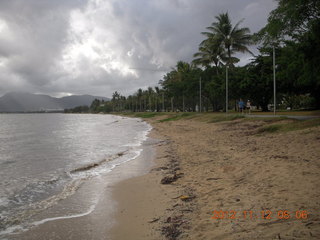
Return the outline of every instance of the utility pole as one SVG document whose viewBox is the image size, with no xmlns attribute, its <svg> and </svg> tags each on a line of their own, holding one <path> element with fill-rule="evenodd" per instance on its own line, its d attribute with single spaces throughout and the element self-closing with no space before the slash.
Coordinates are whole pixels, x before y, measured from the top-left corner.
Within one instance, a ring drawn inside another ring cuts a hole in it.
<svg viewBox="0 0 320 240">
<path fill-rule="evenodd" d="M 183 112 L 185 112 L 185 99 L 183 94 Z"/>
<path fill-rule="evenodd" d="M 273 77 L 274 93 L 274 115 L 276 115 L 276 83 L 275 68 L 275 47 L 273 44 Z"/>
<path fill-rule="evenodd" d="M 164 92 L 162 92 L 162 111 L 164 112 L 165 111 L 164 104 Z"/>
<path fill-rule="evenodd" d="M 226 65 L 226 113 L 228 113 L 228 65 Z"/>
<path fill-rule="evenodd" d="M 203 111 L 202 110 L 202 102 L 201 91 L 202 93 L 201 86 L 201 76 L 200 79 L 199 83 L 200 87 L 200 91 L 199 96 L 200 100 L 199 98 L 200 101 L 198 102 L 200 102 L 199 107 L 199 112 Z"/>
</svg>

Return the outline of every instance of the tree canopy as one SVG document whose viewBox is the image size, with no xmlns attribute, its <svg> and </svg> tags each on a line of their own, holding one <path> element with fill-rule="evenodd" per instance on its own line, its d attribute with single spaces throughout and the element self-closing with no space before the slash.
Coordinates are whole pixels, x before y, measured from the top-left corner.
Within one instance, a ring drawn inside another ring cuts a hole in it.
<svg viewBox="0 0 320 240">
<path fill-rule="evenodd" d="M 111 102 L 94 102 L 90 108 L 91 112 L 104 111 L 194 111 L 199 110 L 200 82 L 203 110 L 210 111 L 216 111 L 223 110 L 225 98 L 225 66 L 233 66 L 230 72 L 229 94 L 230 98 L 229 107 L 237 107 L 237 99 L 251 99 L 252 105 L 264 111 L 268 111 L 273 101 L 273 80 L 272 47 L 275 47 L 276 57 L 277 100 L 278 104 L 277 108 L 290 109 L 320 108 L 320 0 L 277 0 L 279 6 L 270 13 L 266 26 L 252 36 L 249 29 L 241 26 L 243 19 L 233 25 L 228 13 L 222 13 L 215 17 L 215 21 L 201 33 L 205 38 L 199 45 L 198 51 L 193 55 L 194 59 L 191 63 L 179 61 L 173 69 L 164 75 L 155 88 L 139 89 L 132 95 L 125 97 L 115 91 Z M 240 60 L 235 57 L 235 53 L 250 53 L 248 46 L 253 43 L 253 38 L 259 45 L 259 54 L 253 58 L 246 66 L 234 66 Z"/>
</svg>

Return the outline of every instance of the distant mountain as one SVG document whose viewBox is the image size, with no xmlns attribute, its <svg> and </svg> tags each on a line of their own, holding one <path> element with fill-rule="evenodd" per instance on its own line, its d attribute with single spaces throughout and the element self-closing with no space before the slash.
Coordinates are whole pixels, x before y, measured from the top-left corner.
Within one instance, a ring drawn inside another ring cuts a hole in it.
<svg viewBox="0 0 320 240">
<path fill-rule="evenodd" d="M 44 111 L 61 110 L 85 105 L 90 106 L 94 99 L 98 99 L 107 101 L 110 99 L 106 98 L 97 96 L 85 95 L 76 95 L 68 96 L 60 98 L 56 98 L 46 95 L 35 94 L 19 92 L 12 92 L 6 94 L 0 98 L 0 112 L 27 112 Z"/>
</svg>

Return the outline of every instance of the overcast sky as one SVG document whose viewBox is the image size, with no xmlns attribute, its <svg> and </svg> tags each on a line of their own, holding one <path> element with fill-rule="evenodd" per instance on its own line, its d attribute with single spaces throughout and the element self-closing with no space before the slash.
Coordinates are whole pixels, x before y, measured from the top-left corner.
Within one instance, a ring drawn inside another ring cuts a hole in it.
<svg viewBox="0 0 320 240">
<path fill-rule="evenodd" d="M 200 33 L 215 20 L 216 15 L 228 11 L 234 24 L 243 18 L 245 19 L 241 26 L 250 28 L 252 33 L 258 31 L 266 24 L 268 15 L 276 6 L 276 2 L 272 0 L 0 0 L 0 97 L 7 92 L 18 91 L 47 94 L 57 97 L 74 94 L 89 94 L 110 97 L 114 91 L 118 90 L 124 95 L 131 94 L 139 88 L 145 88 L 149 86 L 155 86 L 165 73 L 160 71 L 149 71 L 146 69 L 171 69 L 180 60 L 190 62 L 199 45 L 203 38 Z M 247 63 L 250 56 L 246 55 L 240 55 L 240 65 Z"/>
</svg>

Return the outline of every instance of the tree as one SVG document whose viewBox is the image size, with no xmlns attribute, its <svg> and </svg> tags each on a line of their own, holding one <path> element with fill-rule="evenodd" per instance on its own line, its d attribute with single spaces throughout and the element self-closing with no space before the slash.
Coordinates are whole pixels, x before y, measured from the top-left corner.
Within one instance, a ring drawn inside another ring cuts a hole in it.
<svg viewBox="0 0 320 240">
<path fill-rule="evenodd" d="M 297 93 L 295 94 L 305 93 L 310 94 L 315 101 L 316 108 L 320 109 L 320 68 L 319 64 L 320 58 L 320 0 L 278 0 L 278 7 L 270 13 L 267 25 L 258 32 L 255 37 L 257 41 L 261 41 L 264 47 L 272 45 L 278 42 L 282 43 L 280 58 L 282 62 L 279 75 L 281 79 L 281 83 L 285 82 L 288 87 L 287 91 Z"/>
<path fill-rule="evenodd" d="M 208 32 L 202 32 L 203 35 L 207 36 L 206 42 L 210 42 L 209 46 L 216 46 L 218 49 L 223 48 L 227 57 L 224 61 L 226 66 L 226 86 L 225 84 L 226 92 L 226 112 L 228 108 L 228 67 L 234 66 L 234 64 L 240 60 L 232 55 L 238 52 L 247 52 L 251 53 L 247 46 L 252 44 L 252 38 L 249 28 L 244 27 L 243 29 L 239 27 L 243 20 L 241 20 L 233 26 L 230 19 L 228 12 L 220 14 L 215 17 L 217 21 L 212 23 L 210 27 L 207 27 Z"/>
<path fill-rule="evenodd" d="M 278 7 L 270 13 L 267 25 L 259 31 L 259 32 L 256 36 L 257 40 L 262 40 L 264 43 L 264 45 L 269 44 L 276 40 L 284 40 L 286 36 L 290 36 L 292 38 L 296 38 L 303 35 L 308 32 L 319 20 L 320 16 L 320 0 L 278 0 Z"/>
<path fill-rule="evenodd" d="M 272 69 L 272 65 L 271 50 L 269 53 L 265 52 L 264 55 L 258 55 L 252 62 L 247 65 L 248 77 L 243 80 L 242 89 L 246 91 L 248 94 L 246 97 L 250 98 L 256 105 L 261 107 L 263 111 L 268 111 L 268 105 L 272 96 L 273 92 Z"/>
<path fill-rule="evenodd" d="M 90 107 L 90 110 L 93 112 L 98 112 L 99 110 L 99 109 L 101 102 L 99 99 L 95 99 L 92 103 Z"/>
<path fill-rule="evenodd" d="M 247 52 L 251 53 L 251 51 L 246 47 L 252 43 L 252 38 L 249 28 L 243 27 L 245 28 L 239 28 L 239 25 L 244 21 L 242 20 L 238 21 L 233 27 L 228 13 L 223 13 L 216 16 L 217 22 L 213 22 L 210 27 L 206 27 L 210 32 L 202 32 L 203 35 L 207 36 L 207 41 L 211 42 L 212 45 L 222 47 L 226 50 L 227 59 L 226 60 L 226 65 L 230 66 L 236 63 L 238 59 L 231 56 L 237 52 L 243 52 L 241 53 Z"/>
<path fill-rule="evenodd" d="M 141 101 L 142 101 L 143 92 L 141 88 L 139 88 L 137 94 L 138 99 L 140 108 L 139 109 L 140 113 L 142 110 L 142 105 Z"/>
<path fill-rule="evenodd" d="M 224 49 L 216 42 L 210 40 L 212 39 L 206 39 L 200 44 L 199 49 L 199 51 L 192 56 L 196 58 L 191 62 L 198 67 L 199 65 L 203 66 L 207 68 L 212 66 L 213 63 L 216 68 L 216 72 L 218 76 L 219 73 L 217 68 L 223 63 L 221 62 L 226 61 L 226 55 Z"/>
</svg>

